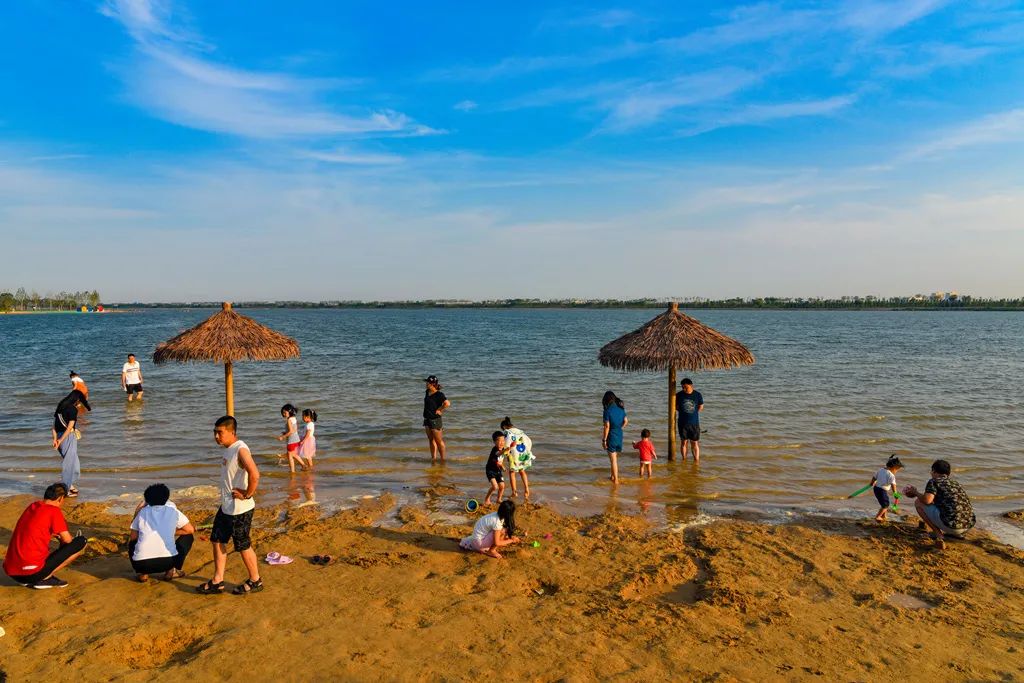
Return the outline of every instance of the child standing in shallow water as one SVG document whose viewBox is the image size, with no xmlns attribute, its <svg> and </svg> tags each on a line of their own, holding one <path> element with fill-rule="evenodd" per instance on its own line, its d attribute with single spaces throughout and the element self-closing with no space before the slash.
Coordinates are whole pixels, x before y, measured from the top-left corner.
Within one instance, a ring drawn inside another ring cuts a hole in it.
<svg viewBox="0 0 1024 683">
<path fill-rule="evenodd" d="M 304 409 L 302 413 L 302 417 L 305 424 L 305 433 L 300 443 L 298 453 L 300 460 L 305 459 L 307 468 L 311 469 L 313 465 L 313 457 L 316 452 L 316 445 L 315 430 L 317 417 L 317 413 L 310 409 Z"/>
<path fill-rule="evenodd" d="M 652 471 L 653 459 L 657 458 L 654 445 L 650 440 L 651 432 L 647 429 L 641 430 L 641 440 L 632 444 L 633 448 L 639 452 L 640 464 L 639 476 L 643 479 L 646 471 L 646 478 L 650 479 L 652 475 Z"/>
<path fill-rule="evenodd" d="M 888 460 L 885 466 L 879 470 L 872 479 L 873 492 L 881 508 L 875 517 L 875 521 L 885 522 L 891 503 L 889 492 L 898 496 L 896 482 L 895 473 L 904 467 L 898 457 L 893 455 Z"/>
<path fill-rule="evenodd" d="M 503 477 L 504 466 L 503 461 L 503 453 L 505 449 L 505 437 L 503 432 L 495 431 L 492 435 L 493 445 L 485 467 L 485 473 L 489 481 L 490 485 L 483 502 L 484 507 L 490 505 L 492 495 L 497 492 L 497 503 L 501 503 L 505 488 Z"/>
<path fill-rule="evenodd" d="M 507 415 L 500 424 L 505 436 L 505 449 L 508 459 L 510 474 L 510 483 L 513 498 L 517 496 L 516 477 L 518 472 L 523 484 L 525 499 L 530 499 L 529 482 L 526 471 L 531 467 L 535 458 L 532 452 L 532 439 L 521 430 L 515 427 Z"/>
<path fill-rule="evenodd" d="M 295 462 L 298 461 L 301 468 L 302 463 L 299 457 L 300 438 L 298 434 L 297 419 L 296 420 L 297 409 L 290 403 L 284 405 L 281 410 L 281 415 L 285 420 L 286 428 L 278 438 L 279 441 L 286 441 L 288 463 L 291 474 L 295 472 Z"/>
</svg>

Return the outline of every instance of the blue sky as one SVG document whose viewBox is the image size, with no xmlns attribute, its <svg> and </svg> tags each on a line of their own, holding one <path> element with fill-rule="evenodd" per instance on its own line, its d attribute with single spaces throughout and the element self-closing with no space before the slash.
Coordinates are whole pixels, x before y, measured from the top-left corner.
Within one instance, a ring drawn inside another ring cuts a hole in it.
<svg viewBox="0 0 1024 683">
<path fill-rule="evenodd" d="M 123 0 L 64 3 L 33 0 L 5 5 L 0 26 L 0 234 L 4 239 L 0 288 L 99 289 L 108 300 L 473 298 L 901 294 L 953 289 L 988 296 L 1024 296 L 1024 3 L 1003 1 L 651 2 L 573 4 L 254 2 Z"/>
</svg>

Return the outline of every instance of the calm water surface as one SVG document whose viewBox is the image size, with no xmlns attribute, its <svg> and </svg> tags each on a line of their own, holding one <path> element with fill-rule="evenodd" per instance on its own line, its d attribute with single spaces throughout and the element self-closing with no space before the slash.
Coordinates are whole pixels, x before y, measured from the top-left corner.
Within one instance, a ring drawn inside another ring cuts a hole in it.
<svg viewBox="0 0 1024 683">
<path fill-rule="evenodd" d="M 705 399 L 701 466 L 666 463 L 666 375 L 616 373 L 597 364 L 597 349 L 659 313 L 651 310 L 305 310 L 255 309 L 242 312 L 299 340 L 303 357 L 282 363 L 249 363 L 236 365 L 236 410 L 241 434 L 259 458 L 267 479 L 263 500 L 307 497 L 312 487 L 322 502 L 340 501 L 385 490 L 412 491 L 427 484 L 451 483 L 479 497 L 487 487 L 482 475 L 491 433 L 506 414 L 533 437 L 537 462 L 531 473 L 535 497 L 581 513 L 614 507 L 644 511 L 671 524 L 737 508 L 816 510 L 832 514 L 873 514 L 873 497 L 848 502 L 842 498 L 867 482 L 891 452 L 908 464 L 898 483 L 924 485 L 932 459 L 948 458 L 990 527 L 1005 537 L 1013 530 L 996 519 L 1000 512 L 1023 507 L 1021 388 L 1024 378 L 1024 314 L 989 312 L 695 311 L 694 316 L 747 344 L 758 360 L 754 367 L 691 375 Z M 212 364 L 154 366 L 150 359 L 155 346 L 213 313 L 188 310 L 116 314 L 0 316 L 0 493 L 35 491 L 54 478 L 60 461 L 48 442 L 53 408 L 69 389 L 67 374 L 73 368 L 87 380 L 94 409 L 82 423 L 83 498 L 90 499 L 138 492 L 145 483 L 161 479 L 176 487 L 216 484 L 220 453 L 212 438 L 212 422 L 223 413 L 223 370 Z M 620 460 L 626 479 L 614 494 L 607 482 L 607 460 L 601 450 L 601 394 L 610 387 L 625 400 L 630 422 L 627 441 L 651 428 L 659 453 L 653 482 L 640 482 L 631 453 Z M 318 464 L 315 476 L 291 478 L 277 463 L 280 406 L 285 402 L 318 410 Z M 423 376 L 438 374 L 453 405 L 445 417 L 450 460 L 446 467 L 430 467 L 421 425 Z M 129 405 L 119 387 L 120 367 L 129 350 L 140 357 L 145 377 L 145 403 Z"/>
</svg>

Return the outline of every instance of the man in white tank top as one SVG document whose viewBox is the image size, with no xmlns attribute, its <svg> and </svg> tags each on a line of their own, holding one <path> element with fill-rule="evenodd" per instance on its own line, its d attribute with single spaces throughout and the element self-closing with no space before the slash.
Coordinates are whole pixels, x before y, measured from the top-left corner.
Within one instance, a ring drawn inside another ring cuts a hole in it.
<svg viewBox="0 0 1024 683">
<path fill-rule="evenodd" d="M 249 575 L 248 579 L 233 590 L 236 595 L 257 592 L 264 588 L 259 573 L 257 557 L 251 545 L 250 532 L 255 503 L 253 496 L 257 488 L 260 475 L 257 467 L 246 444 L 236 436 L 237 422 L 232 416 L 225 416 L 216 421 L 214 436 L 216 442 L 227 450 L 222 465 L 220 486 L 221 504 L 216 514 L 210 537 L 214 558 L 214 577 L 196 589 L 201 594 L 216 594 L 225 592 L 224 577 L 227 560 L 227 542 L 232 541 L 235 551 L 239 553 Z"/>
</svg>

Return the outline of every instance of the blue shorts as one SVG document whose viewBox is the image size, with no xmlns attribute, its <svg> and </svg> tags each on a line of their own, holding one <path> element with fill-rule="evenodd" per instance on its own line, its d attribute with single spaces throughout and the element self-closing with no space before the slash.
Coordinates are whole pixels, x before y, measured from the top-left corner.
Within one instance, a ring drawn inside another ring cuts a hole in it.
<svg viewBox="0 0 1024 683">
<path fill-rule="evenodd" d="M 889 493 L 889 490 L 876 486 L 873 487 L 873 492 L 877 500 L 882 508 L 889 508 L 891 504 Z"/>
<path fill-rule="evenodd" d="M 614 453 L 621 453 L 623 449 L 623 443 L 620 441 L 616 442 L 608 441 L 606 448 L 606 450 L 609 454 Z"/>
</svg>

